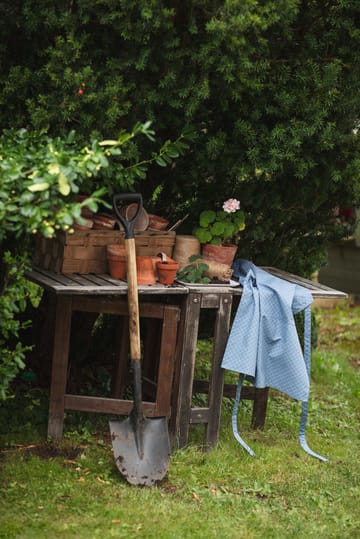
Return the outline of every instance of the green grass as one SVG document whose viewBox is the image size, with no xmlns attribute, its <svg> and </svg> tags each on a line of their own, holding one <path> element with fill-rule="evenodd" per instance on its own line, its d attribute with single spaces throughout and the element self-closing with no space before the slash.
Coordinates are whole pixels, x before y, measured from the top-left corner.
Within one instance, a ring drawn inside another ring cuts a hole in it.
<svg viewBox="0 0 360 539">
<path fill-rule="evenodd" d="M 360 306 L 351 306 L 347 301 L 335 309 L 318 311 L 320 325 L 318 349 L 313 353 L 311 396 L 307 435 L 310 447 L 329 458 L 329 463 L 322 463 L 304 453 L 298 443 L 300 407 L 298 403 L 275 391 L 271 391 L 265 430 L 255 431 L 250 429 L 251 403 L 242 402 L 239 417 L 239 429 L 256 454 L 256 459 L 247 455 L 234 439 L 231 431 L 229 402 L 224 402 L 220 440 L 216 448 L 204 453 L 201 447 L 203 427 L 191 427 L 191 441 L 187 448 L 173 453 L 167 475 L 159 486 L 151 488 L 133 487 L 126 483 L 117 471 L 113 459 L 106 418 L 92 415 L 67 414 L 65 439 L 59 444 L 48 443 L 45 437 L 47 395 L 33 387 L 20 386 L 16 397 L 0 408 L 2 450 L 0 454 L 0 538 L 126 538 L 247 538 L 360 538 L 359 504 L 360 500 L 359 453 L 360 385 L 359 363 L 360 357 Z M 200 345 L 200 370 L 204 368 L 202 355 L 206 354 L 207 344 Z"/>
</svg>

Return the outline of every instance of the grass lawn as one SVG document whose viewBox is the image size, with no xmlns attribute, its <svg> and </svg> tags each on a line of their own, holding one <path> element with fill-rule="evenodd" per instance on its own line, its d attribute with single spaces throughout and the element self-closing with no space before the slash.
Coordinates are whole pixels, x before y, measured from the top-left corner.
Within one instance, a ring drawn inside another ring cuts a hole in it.
<svg viewBox="0 0 360 539">
<path fill-rule="evenodd" d="M 256 453 L 255 459 L 246 454 L 233 437 L 231 430 L 231 401 L 224 399 L 220 440 L 216 448 L 208 452 L 202 452 L 202 426 L 192 427 L 190 444 L 186 448 L 173 453 L 167 476 L 158 486 L 151 488 L 134 487 L 126 483 L 115 467 L 108 431 L 108 418 L 91 415 L 67 414 L 65 438 L 60 444 L 47 442 L 45 436 L 47 413 L 47 394 L 30 384 L 19 385 L 17 396 L 0 406 L 0 538 L 137 538 L 222 538 L 226 539 L 279 538 L 360 538 L 359 420 L 360 413 L 360 307 L 344 301 L 334 309 L 317 311 L 319 326 L 318 348 L 313 352 L 311 393 L 307 437 L 311 448 L 329 458 L 329 463 L 322 463 L 303 452 L 298 442 L 300 407 L 298 403 L 275 391 L 271 391 L 265 430 L 255 431 L 250 428 L 251 403 L 242 402 L 239 417 L 240 432 Z"/>
</svg>

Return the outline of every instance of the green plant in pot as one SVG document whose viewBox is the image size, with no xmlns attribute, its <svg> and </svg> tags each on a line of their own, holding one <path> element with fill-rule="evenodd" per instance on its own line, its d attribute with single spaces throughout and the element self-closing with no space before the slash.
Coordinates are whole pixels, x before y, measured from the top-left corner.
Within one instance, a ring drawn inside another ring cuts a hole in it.
<svg viewBox="0 0 360 539">
<path fill-rule="evenodd" d="M 202 251 L 205 259 L 213 260 L 231 265 L 233 259 L 236 253 L 241 231 L 245 230 L 245 214 L 240 208 L 240 203 L 237 199 L 231 198 L 224 202 L 221 210 L 206 210 L 201 213 L 199 219 L 199 226 L 193 232 L 203 246 Z M 216 246 L 215 248 L 209 246 Z"/>
<path fill-rule="evenodd" d="M 211 279 L 203 274 L 209 270 L 209 266 L 203 261 L 201 255 L 192 255 L 189 259 L 189 264 L 183 267 L 177 274 L 177 279 L 180 281 L 190 283 L 209 284 L 211 281 Z"/>
</svg>

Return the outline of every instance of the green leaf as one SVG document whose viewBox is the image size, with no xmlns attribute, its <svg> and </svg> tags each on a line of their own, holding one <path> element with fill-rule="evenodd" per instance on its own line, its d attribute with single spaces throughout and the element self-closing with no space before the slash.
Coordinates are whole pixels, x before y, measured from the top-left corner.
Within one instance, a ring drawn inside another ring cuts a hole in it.
<svg viewBox="0 0 360 539">
<path fill-rule="evenodd" d="M 49 174 L 54 175 L 58 175 L 60 173 L 60 169 L 59 164 L 55 163 L 52 163 L 48 165 L 47 169 L 49 173 Z"/>
<path fill-rule="evenodd" d="M 96 212 L 98 208 L 98 204 L 97 203 L 94 199 L 90 198 L 85 201 L 81 203 L 81 207 L 86 207 L 90 209 L 91 211 Z"/>
<path fill-rule="evenodd" d="M 215 222 L 213 226 L 211 228 L 210 233 L 214 235 L 220 236 L 224 234 L 226 230 L 226 223 L 223 223 Z"/>
<path fill-rule="evenodd" d="M 45 182 L 41 183 L 39 183 L 33 184 L 27 187 L 29 191 L 34 192 L 39 192 L 47 190 L 50 186 L 49 183 Z"/>
<path fill-rule="evenodd" d="M 6 210 L 9 212 L 17 212 L 18 210 L 18 206 L 14 204 L 10 204 L 6 205 Z"/>
<path fill-rule="evenodd" d="M 166 161 L 161 157 L 159 155 L 155 160 L 158 165 L 162 167 L 166 167 L 167 165 Z"/>
<path fill-rule="evenodd" d="M 64 214 L 62 218 L 62 225 L 70 225 L 70 227 L 73 223 L 73 219 L 71 215 L 67 214 Z M 84 222 L 85 224 L 85 221 Z"/>
<path fill-rule="evenodd" d="M 215 221 L 216 217 L 216 212 L 211 210 L 207 210 L 202 212 L 201 213 L 199 219 L 199 223 L 201 227 L 206 227 L 211 223 Z"/>
<path fill-rule="evenodd" d="M 62 173 L 60 173 L 58 179 L 59 191 L 63 196 L 67 196 L 70 192 L 71 190 L 70 185 L 66 176 Z"/>
<path fill-rule="evenodd" d="M 100 142 L 99 141 L 99 146 L 103 147 L 106 146 L 115 146 L 119 144 L 119 141 L 115 140 L 104 140 Z"/>
<path fill-rule="evenodd" d="M 179 157 L 180 154 L 179 153 L 175 148 L 172 148 L 167 151 L 167 155 L 171 158 L 175 158 Z"/>
</svg>

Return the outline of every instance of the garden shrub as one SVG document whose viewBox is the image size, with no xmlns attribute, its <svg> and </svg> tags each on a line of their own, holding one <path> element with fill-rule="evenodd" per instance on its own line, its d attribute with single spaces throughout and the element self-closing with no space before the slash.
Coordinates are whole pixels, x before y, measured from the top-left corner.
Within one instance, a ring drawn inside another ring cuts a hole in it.
<svg viewBox="0 0 360 539">
<path fill-rule="evenodd" d="M 141 189 L 148 209 L 165 214 L 173 220 L 190 213 L 179 232 L 190 233 L 202 209 L 218 209 L 227 198 L 238 198 L 246 215 L 246 227 L 239 244 L 239 255 L 261 265 L 273 265 L 301 275 L 309 275 L 325 262 L 327 243 L 351 234 L 353 222 L 345 223 L 337 217 L 336 208 L 357 205 L 360 197 L 359 116 L 359 95 L 360 5 L 357 0 L 309 0 L 275 0 L 264 2 L 253 0 L 182 0 L 159 2 L 155 0 L 111 1 L 74 0 L 70 1 L 26 0 L 16 3 L 5 0 L 0 4 L 0 28 L 2 39 L 0 50 L 0 129 L 24 128 L 46 132 L 48 136 L 65 138 L 74 128 L 87 144 L 92 135 L 97 139 L 117 139 L 123 131 L 128 132 L 139 118 L 150 120 L 156 127 L 159 144 L 175 139 L 185 126 L 194 133 L 191 151 L 169 167 L 147 168 L 146 182 L 140 182 L 146 172 L 140 168 L 133 178 L 133 188 Z M 152 150 L 147 137 L 130 141 L 125 156 L 132 162 L 141 162 L 141 156 Z M 108 166 L 102 173 L 107 189 L 112 190 L 112 175 Z M 160 166 L 168 161 L 159 159 Z"/>
<path fill-rule="evenodd" d="M 0 6 L 0 28 L 2 35 L 0 89 L 0 127 L 22 127 L 26 125 L 58 135 L 75 127 L 85 138 L 95 131 L 101 138 L 116 137 L 121 129 L 129 129 L 139 117 L 154 121 L 160 141 L 176 137 L 185 125 L 192 127 L 196 135 L 192 153 L 169 170 L 149 170 L 147 180 L 141 187 L 150 209 L 169 213 L 174 219 L 191 211 L 182 231 L 190 232 L 202 209 L 220 206 L 227 197 L 239 198 L 247 215 L 247 225 L 238 253 L 260 264 L 272 264 L 301 274 L 309 274 L 324 262 L 327 242 L 348 234 L 352 230 L 334 217 L 335 207 L 357 204 L 359 192 L 359 139 L 356 131 L 359 119 L 359 3 L 355 0 L 309 0 L 276 0 L 269 2 L 250 0 L 186 0 L 171 2 L 148 0 L 94 2 L 89 0 L 55 2 L 26 0 L 19 5 L 7 0 Z M 133 158 L 147 142 L 142 140 L 132 146 Z"/>
<path fill-rule="evenodd" d="M 24 276 L 33 247 L 32 241 L 37 233 L 50 238 L 60 229 L 71 231 L 74 221 L 81 221 L 81 209 L 84 204 L 95 212 L 100 204 L 104 207 L 109 207 L 112 193 L 133 190 L 135 179 L 146 177 L 146 169 L 152 163 L 169 164 L 188 147 L 182 134 L 174 141 L 167 140 L 159 150 L 140 162 L 132 160 L 127 151 L 134 138 L 142 134 L 154 142 L 154 133 L 148 121 L 143 124 L 137 123 L 131 131 L 122 131 L 117 138 L 100 141 L 94 139 L 86 146 L 81 145 L 73 131 L 66 136 L 53 138 L 44 133 L 24 130 L 4 130 L 0 138 L 0 399 L 5 397 L 10 381 L 24 365 L 25 352 L 29 349 L 20 343 L 20 332 L 29 322 L 21 321 L 19 315 L 25 311 L 29 287 Z M 78 202 L 75 197 L 81 192 L 91 195 L 83 202 Z"/>
</svg>

